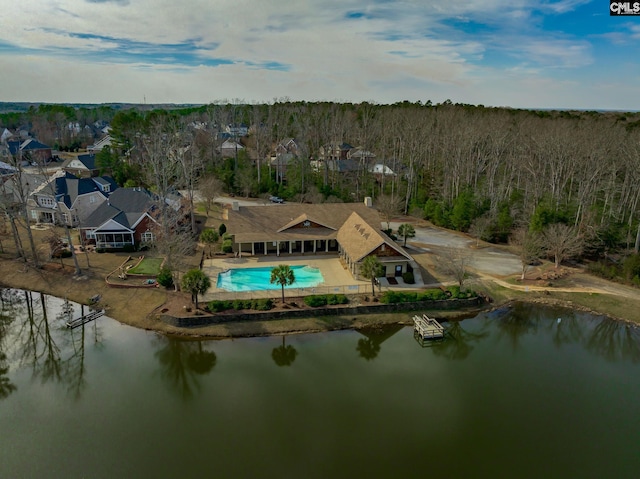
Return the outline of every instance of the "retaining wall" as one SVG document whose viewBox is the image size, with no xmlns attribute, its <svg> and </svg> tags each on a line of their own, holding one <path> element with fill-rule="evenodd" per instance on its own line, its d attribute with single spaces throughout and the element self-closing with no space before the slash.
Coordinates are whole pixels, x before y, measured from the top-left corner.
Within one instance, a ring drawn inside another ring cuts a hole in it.
<svg viewBox="0 0 640 479">
<path fill-rule="evenodd" d="M 420 310 L 459 310 L 481 305 L 486 301 L 479 297 L 470 299 L 438 300 L 407 303 L 381 304 L 352 306 L 346 305 L 342 306 L 276 311 L 259 311 L 235 314 L 231 313 L 205 314 L 198 316 L 177 317 L 164 314 L 158 316 L 161 321 L 177 327 L 195 327 L 232 322 L 247 321 L 265 321 L 295 318 L 305 318 L 319 316 L 341 316 L 382 313 L 391 313 Z"/>
</svg>

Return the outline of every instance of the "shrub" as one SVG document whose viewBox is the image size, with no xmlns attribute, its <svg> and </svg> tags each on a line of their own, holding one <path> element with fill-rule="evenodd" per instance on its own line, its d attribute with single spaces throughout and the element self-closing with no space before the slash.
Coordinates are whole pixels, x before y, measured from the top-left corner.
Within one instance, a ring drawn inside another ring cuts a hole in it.
<svg viewBox="0 0 640 479">
<path fill-rule="evenodd" d="M 338 300 L 338 299 L 337 295 L 333 294 L 327 295 L 327 305 L 333 305 L 340 304 Z"/>
<path fill-rule="evenodd" d="M 401 293 L 394 291 L 385 291 L 380 298 L 380 302 L 387 304 L 392 304 L 401 302 Z"/>
<path fill-rule="evenodd" d="M 267 311 L 272 309 L 273 307 L 273 300 L 269 298 L 265 299 L 259 299 L 254 302 L 253 309 L 260 311 Z"/>
<path fill-rule="evenodd" d="M 136 250 L 136 249 L 135 245 L 127 244 L 122 247 L 122 251 L 125 252 L 135 252 Z"/>
<path fill-rule="evenodd" d="M 244 300 L 238 299 L 232 301 L 231 305 L 233 309 L 238 310 L 249 309 L 253 309 L 253 300 Z"/>
<path fill-rule="evenodd" d="M 447 294 L 440 289 L 431 289 L 422 292 L 418 294 L 418 301 L 428 301 L 443 300 L 447 299 Z"/>
<path fill-rule="evenodd" d="M 447 290 L 451 298 L 457 298 L 459 293 L 460 293 L 460 286 L 456 285 L 454 286 L 450 286 Z"/>
<path fill-rule="evenodd" d="M 224 240 L 222 244 L 222 251 L 225 253 L 231 253 L 233 250 L 233 245 L 232 240 L 226 239 L 228 240 Z"/>
<path fill-rule="evenodd" d="M 403 281 L 407 284 L 414 284 L 415 282 L 415 280 L 413 272 L 409 272 L 409 271 L 402 274 Z"/>
<path fill-rule="evenodd" d="M 324 295 L 312 295 L 310 296 L 305 296 L 304 298 L 304 302 L 307 306 L 312 307 L 316 307 L 323 306 L 327 304 L 327 297 Z"/>
<path fill-rule="evenodd" d="M 157 282 L 162 286 L 168 288 L 174 285 L 173 279 L 172 272 L 169 268 L 163 266 L 160 270 L 156 278 Z"/>
<path fill-rule="evenodd" d="M 599 262 L 590 263 L 588 266 L 588 271 L 594 275 L 602 277 L 606 279 L 612 280 L 616 278 L 619 274 L 618 269 L 615 264 L 607 264 L 606 262 L 598 261 Z"/>
<path fill-rule="evenodd" d="M 105 248 L 96 248 L 95 252 L 98 253 L 105 253 Z"/>
</svg>

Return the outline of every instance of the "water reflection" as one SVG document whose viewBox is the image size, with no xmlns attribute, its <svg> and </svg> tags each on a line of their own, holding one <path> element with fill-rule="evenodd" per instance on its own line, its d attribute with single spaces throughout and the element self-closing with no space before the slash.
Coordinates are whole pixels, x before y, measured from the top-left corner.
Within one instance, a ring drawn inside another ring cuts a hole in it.
<svg viewBox="0 0 640 479">
<path fill-rule="evenodd" d="M 161 336 L 157 336 L 156 341 L 160 348 L 155 354 L 161 365 L 161 376 L 173 391 L 177 393 L 184 401 L 193 398 L 194 393 L 201 390 L 201 377 L 207 374 L 215 367 L 217 360 L 215 352 L 204 349 L 202 341 L 191 341 Z"/>
<path fill-rule="evenodd" d="M 0 399 L 5 399 L 18 389 L 12 382 L 9 376 L 10 367 L 7 360 L 7 355 L 5 351 L 6 343 L 10 327 L 15 317 L 15 304 L 18 303 L 17 297 L 12 290 L 0 290 Z"/>
<path fill-rule="evenodd" d="M 461 360 L 467 358 L 474 348 L 474 344 L 479 342 L 490 334 L 487 330 L 489 325 L 485 322 L 481 330 L 477 331 L 468 331 L 463 326 L 463 320 L 458 321 L 449 321 L 446 330 L 446 338 L 442 341 L 437 342 L 433 344 L 432 349 L 435 355 L 454 360 Z"/>
<path fill-rule="evenodd" d="M 370 361 L 376 358 L 380 352 L 382 343 L 390 338 L 403 328 L 405 326 L 399 325 L 390 325 L 383 328 L 369 328 L 356 331 L 366 338 L 359 338 L 357 343 L 356 350 L 361 358 Z"/>
<path fill-rule="evenodd" d="M 290 366 L 295 360 L 297 356 L 298 352 L 293 346 L 285 344 L 285 340 L 286 336 L 284 334 L 282 337 L 282 345 L 277 347 L 272 350 L 272 358 L 276 365 L 281 367 L 284 366 Z"/>
<path fill-rule="evenodd" d="M 609 361 L 615 361 L 619 359 L 628 360 L 634 363 L 640 362 L 640 329 L 636 326 L 629 324 L 623 324 L 606 318 L 602 318 L 593 329 L 586 342 L 586 346 L 588 350 L 603 357 Z"/>
</svg>

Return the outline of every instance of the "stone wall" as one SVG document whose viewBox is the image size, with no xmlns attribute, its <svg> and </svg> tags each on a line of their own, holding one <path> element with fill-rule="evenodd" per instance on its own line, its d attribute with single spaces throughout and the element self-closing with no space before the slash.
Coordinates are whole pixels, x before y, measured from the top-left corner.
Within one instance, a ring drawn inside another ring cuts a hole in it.
<svg viewBox="0 0 640 479">
<path fill-rule="evenodd" d="M 247 321 L 265 321 L 296 318 L 307 318 L 313 316 L 343 316 L 367 314 L 394 313 L 406 311 L 427 310 L 460 310 L 472 307 L 476 307 L 484 303 L 483 298 L 473 298 L 471 299 L 462 299 L 429 301 L 406 303 L 363 305 L 357 306 L 343 306 L 293 310 L 237 313 L 204 314 L 200 316 L 175 317 L 164 314 L 159 315 L 159 319 L 168 324 L 178 327 L 194 327 L 232 322 Z"/>
</svg>

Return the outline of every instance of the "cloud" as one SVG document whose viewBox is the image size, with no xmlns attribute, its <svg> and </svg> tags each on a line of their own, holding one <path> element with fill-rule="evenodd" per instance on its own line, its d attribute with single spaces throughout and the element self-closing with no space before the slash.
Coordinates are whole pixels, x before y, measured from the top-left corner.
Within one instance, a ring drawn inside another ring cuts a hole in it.
<svg viewBox="0 0 640 479">
<path fill-rule="evenodd" d="M 391 100 L 422 99 L 442 94 L 444 98 L 475 98 L 480 90 L 496 102 L 512 88 L 505 83 L 527 79 L 536 85 L 544 85 L 544 79 L 562 77 L 571 81 L 584 69 L 599 62 L 594 43 L 640 36 L 640 30 L 630 26 L 611 32 L 595 28 L 588 37 L 562 27 L 564 18 L 596 7 L 584 0 L 451 0 L 447 2 L 431 0 L 307 0 L 300 2 L 237 0 L 133 0 L 32 0 L 28 2 L 7 2 L 0 18 L 0 61 L 23 68 L 28 81 L 9 78 L 4 90 L 27 97 L 35 92 L 54 98 L 67 98 L 67 94 L 85 95 L 82 85 L 95 84 L 86 94 L 107 101 L 119 100 L 118 95 L 157 97 L 163 100 L 206 102 L 220 97 L 262 100 L 282 96 L 299 99 Z M 73 88 L 43 78 L 58 78 L 62 63 L 73 70 L 65 82 L 77 82 Z M 488 98 L 479 102 L 492 104 Z"/>
</svg>

